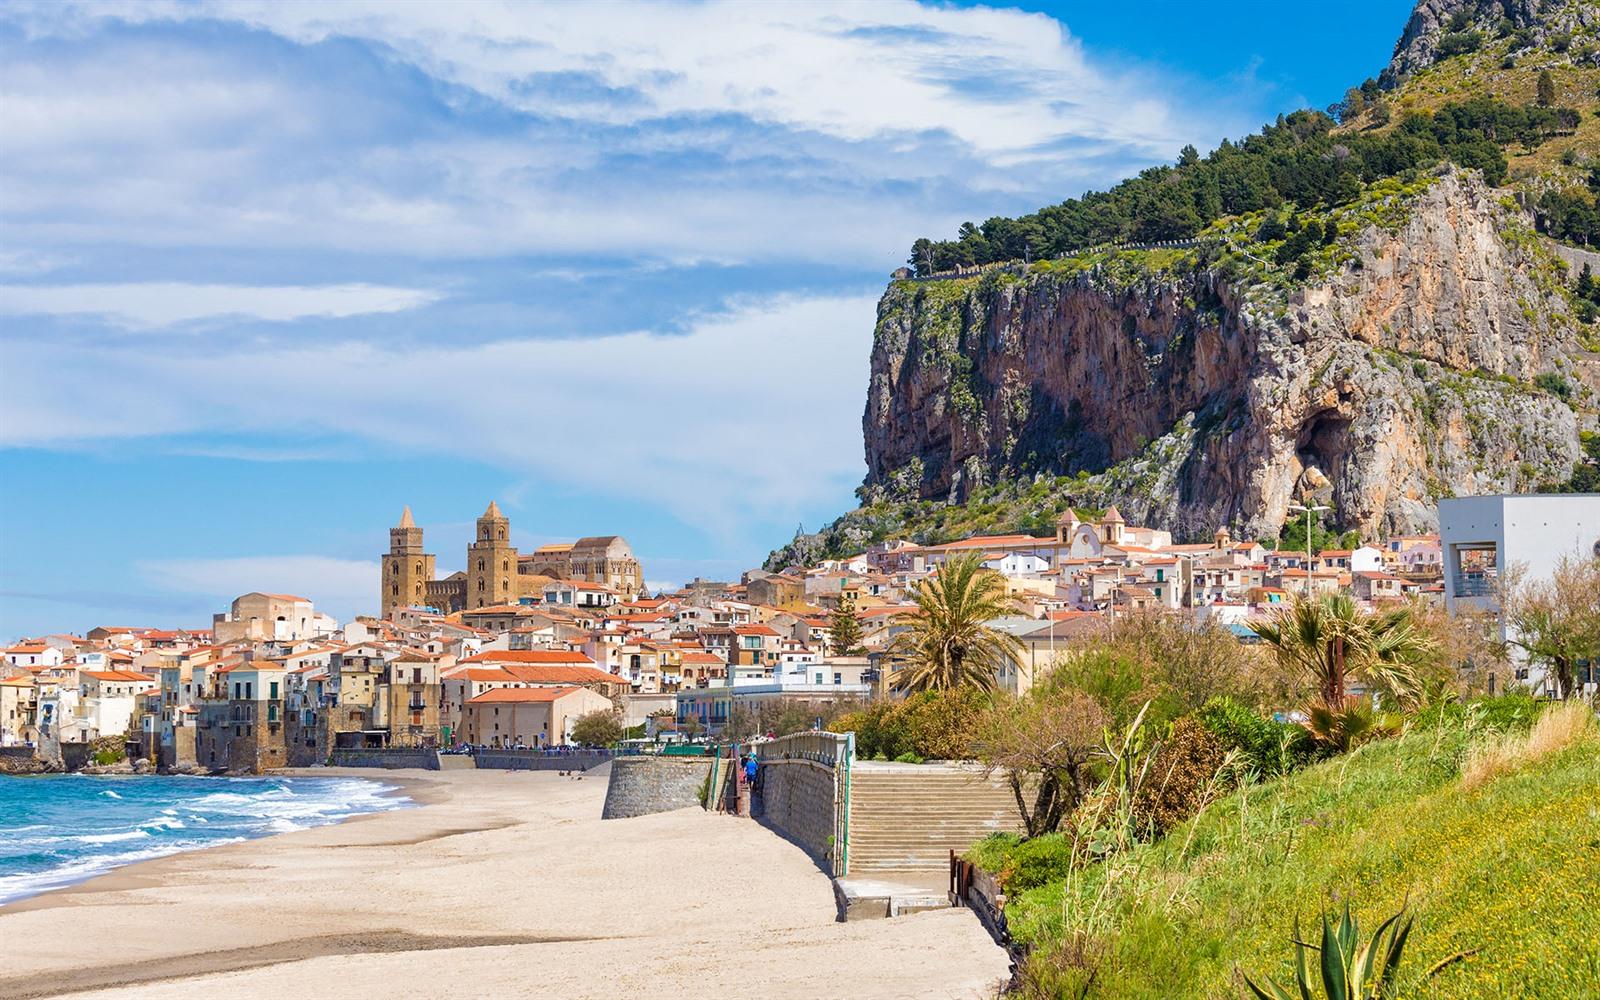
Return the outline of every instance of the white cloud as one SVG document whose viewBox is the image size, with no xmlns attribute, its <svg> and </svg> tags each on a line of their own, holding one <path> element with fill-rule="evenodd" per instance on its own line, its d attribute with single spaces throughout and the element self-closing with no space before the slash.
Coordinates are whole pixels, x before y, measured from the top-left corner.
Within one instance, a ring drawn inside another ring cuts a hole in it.
<svg viewBox="0 0 1600 1000">
<path fill-rule="evenodd" d="M 279 322 L 316 317 L 333 318 L 404 311 L 427 305 L 441 297 L 432 291 L 365 284 L 310 286 L 252 286 L 166 282 L 59 285 L 0 285 L 0 314 L 99 315 L 121 325 L 140 328 L 164 327 L 202 319 L 243 318 Z"/>
<path fill-rule="evenodd" d="M 376 562 L 311 555 L 285 555 L 229 558 L 203 558 L 144 561 L 137 564 L 137 572 L 156 589 L 172 593 L 210 598 L 218 611 L 225 610 L 227 602 L 240 595 L 254 591 L 289 593 L 309 598 L 322 611 L 345 617 L 372 604 L 380 569 Z"/>
<path fill-rule="evenodd" d="M 467 348 L 403 347 L 361 342 L 168 354 L 107 346 L 92 350 L 64 343 L 0 342 L 2 367 L 26 371 L 73 371 L 72 380 L 28 379 L 0 394 L 0 444 L 43 446 L 168 434 L 262 435 L 292 442 L 299 434 L 348 435 L 420 456 L 447 453 L 588 490 L 648 500 L 718 537 L 731 538 L 754 521 L 796 517 L 809 506 L 832 502 L 861 476 L 860 411 L 875 300 L 871 296 L 782 297 L 740 303 L 726 313 L 702 318 L 680 337 L 640 333 L 590 340 L 510 340 Z M 150 392 L 152 386 L 181 386 L 178 392 Z"/>
<path fill-rule="evenodd" d="M 27 19 L 36 30 L 103 17 L 137 21 L 213 19 L 238 21 L 307 45 L 336 37 L 374 40 L 431 75 L 467 87 L 523 110 L 631 123 L 667 114 L 735 114 L 855 140 L 918 129 L 943 129 L 989 153 L 1021 153 L 1066 133 L 1167 146 L 1183 132 L 1164 97 L 1140 82 L 1091 65 L 1078 42 L 1048 15 L 990 8 L 933 7 L 909 1 L 746 3 L 531 4 L 507 0 L 391 3 L 386 0 L 352 0 L 330 5 L 232 0 L 210 2 L 113 4 L 97 2 L 34 8 Z"/>
<path fill-rule="evenodd" d="M 0 64 L 11 152 L 0 187 L 0 211 L 14 240 L 41 247 L 132 243 L 143 246 L 329 250 L 447 256 L 596 254 L 686 262 L 798 260 L 892 268 L 915 234 L 952 232 L 957 223 L 1074 194 L 1224 134 L 1217 107 L 1185 108 L 1187 97 L 1151 77 L 1106 70 L 1051 17 L 1012 10 L 930 7 L 902 0 L 871 4 L 656 4 L 398 3 L 353 1 L 339 4 L 241 3 L 10 5 L 9 17 L 35 33 L 87 40 L 78 48 L 21 46 Z M 213 19 L 270 31 L 285 43 L 220 31 L 213 45 L 128 35 L 121 23 Z M 423 86 L 404 71 L 384 77 L 365 60 L 317 58 L 314 46 L 356 39 L 443 86 Z"/>
</svg>

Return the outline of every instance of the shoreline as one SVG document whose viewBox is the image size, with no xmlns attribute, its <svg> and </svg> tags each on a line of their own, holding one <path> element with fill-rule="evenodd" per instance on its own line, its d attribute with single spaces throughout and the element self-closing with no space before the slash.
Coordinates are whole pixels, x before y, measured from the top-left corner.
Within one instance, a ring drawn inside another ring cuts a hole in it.
<svg viewBox="0 0 1600 1000">
<path fill-rule="evenodd" d="M 395 787 L 381 793 L 384 799 L 404 799 L 408 804 L 385 810 L 374 810 L 347 816 L 335 821 L 290 831 L 267 831 L 235 841 L 178 848 L 170 853 L 154 857 L 111 863 L 111 867 L 64 884 L 46 888 L 32 894 L 0 903 L 0 916 L 29 909 L 47 908 L 49 897 L 83 891 L 104 891 L 120 887 L 110 881 L 103 887 L 91 888 L 91 884 L 114 879 L 118 876 L 146 866 L 156 866 L 179 857 L 216 851 L 304 831 L 343 825 L 401 809 L 417 807 L 439 796 L 437 790 L 429 791 L 427 779 L 411 774 L 387 781 L 377 779 L 357 768 L 302 768 L 285 769 L 254 776 L 227 776 L 266 779 L 275 778 L 357 778 Z M 136 781 L 151 778 L 180 778 L 202 781 L 211 780 L 214 776 L 179 775 L 89 774 L 83 777 Z M 18 778 L 53 778 L 68 777 L 80 772 L 60 772 L 51 774 L 5 775 Z"/>
<path fill-rule="evenodd" d="M 396 786 L 415 806 L 364 814 L 341 822 L 138 862 L 79 883 L 0 907 L 0 932 L 30 947 L 10 950 L 0 993 L 9 998 L 147 998 L 187 996 L 199 989 L 230 998 L 365 997 L 376 980 L 398 996 L 497 995 L 573 998 L 685 996 L 808 998 L 835 996 L 972 998 L 991 995 L 1009 962 L 968 910 L 950 909 L 864 923 L 836 923 L 831 882 L 802 851 L 753 822 L 692 809 L 625 820 L 599 820 L 606 781 L 563 778 L 552 772 L 414 772 L 316 768 L 280 776 L 362 777 Z M 88 950 L 82 946 L 84 922 L 113 931 Z"/>
</svg>

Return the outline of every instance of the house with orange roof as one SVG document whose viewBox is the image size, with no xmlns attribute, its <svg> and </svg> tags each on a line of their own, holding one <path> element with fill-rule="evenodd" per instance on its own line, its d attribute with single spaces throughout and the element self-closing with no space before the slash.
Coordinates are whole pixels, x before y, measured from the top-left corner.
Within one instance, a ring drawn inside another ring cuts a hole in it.
<svg viewBox="0 0 1600 1000">
<path fill-rule="evenodd" d="M 38 706 L 38 685 L 32 677 L 25 674 L 0 679 L 0 746 L 10 746 L 35 743 L 37 739 L 36 721 Z"/>
<path fill-rule="evenodd" d="M 536 748 L 569 744 L 573 725 L 582 715 L 597 711 L 613 711 L 614 707 L 608 699 L 584 687 L 538 687 L 534 688 L 495 688 L 469 699 L 464 706 L 464 735 L 468 742 L 497 748 L 514 747 Z"/>
<path fill-rule="evenodd" d="M 61 665 L 66 657 L 60 648 L 48 644 L 42 640 L 24 640 L 9 647 L 3 652 L 6 665 L 13 667 L 52 667 Z"/>
</svg>

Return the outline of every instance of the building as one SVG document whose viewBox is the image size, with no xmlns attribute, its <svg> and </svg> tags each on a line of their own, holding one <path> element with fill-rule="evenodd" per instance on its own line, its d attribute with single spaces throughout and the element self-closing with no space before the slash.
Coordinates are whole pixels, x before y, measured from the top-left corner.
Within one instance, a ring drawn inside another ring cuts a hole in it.
<svg viewBox="0 0 1600 1000">
<path fill-rule="evenodd" d="M 410 508 L 405 506 L 399 524 L 390 530 L 390 551 L 381 557 L 382 594 L 381 599 L 381 617 L 387 619 L 397 607 L 426 605 L 427 599 L 426 587 L 435 577 L 435 556 L 423 552 L 423 531 L 414 522 Z"/>
<path fill-rule="evenodd" d="M 195 758 L 200 767 L 250 774 L 287 766 L 287 740 L 284 713 L 285 670 L 281 663 L 266 660 L 248 661 L 214 671 L 209 689 L 196 703 Z"/>
<path fill-rule="evenodd" d="M 573 725 L 579 717 L 594 711 L 610 711 L 615 708 L 610 700 L 583 687 L 496 687 L 469 699 L 464 705 L 464 731 L 467 742 L 495 747 L 519 746 L 536 747 L 568 744 Z"/>
<path fill-rule="evenodd" d="M 338 622 L 328 616 L 315 612 L 312 600 L 294 595 L 253 592 L 236 598 L 232 603 L 228 612 L 214 615 L 212 631 L 215 643 L 224 644 L 239 642 L 278 642 L 313 638 L 338 632 Z"/>
<path fill-rule="evenodd" d="M 19 676 L 0 680 L 0 746 L 36 743 L 37 739 L 36 725 L 38 686 L 31 677 Z"/>
<path fill-rule="evenodd" d="M 1501 587 L 1508 571 L 1514 570 L 1526 581 L 1549 579 L 1564 558 L 1600 558 L 1600 494 L 1552 494 L 1544 495 L 1502 495 L 1440 499 L 1440 543 L 1443 556 L 1443 582 L 1447 609 L 1453 614 L 1469 608 L 1498 615 L 1501 640 L 1511 639 L 1501 602 Z M 1541 670 L 1530 666 L 1519 669 L 1518 678 L 1538 690 L 1548 683 Z"/>
<path fill-rule="evenodd" d="M 435 557 L 424 552 L 423 532 L 405 507 L 399 525 L 390 530 L 390 551 L 381 558 L 380 597 L 383 618 L 392 618 L 397 609 L 421 606 L 448 613 L 508 605 L 544 598 L 544 585 L 556 580 L 581 582 L 609 590 L 625 601 L 635 599 L 644 591 L 642 568 L 626 540 L 616 535 L 584 537 L 573 543 L 544 546 L 530 554 L 521 554 L 512 543 L 509 520 L 493 500 L 477 520 L 474 538 L 466 550 L 466 571 L 435 580 Z"/>
</svg>

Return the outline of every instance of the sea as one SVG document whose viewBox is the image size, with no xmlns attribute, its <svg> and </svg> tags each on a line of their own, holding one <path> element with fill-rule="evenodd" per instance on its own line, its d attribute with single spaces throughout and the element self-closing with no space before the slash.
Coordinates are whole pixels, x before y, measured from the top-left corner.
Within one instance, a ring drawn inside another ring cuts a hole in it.
<svg viewBox="0 0 1600 1000">
<path fill-rule="evenodd" d="M 398 789 L 375 780 L 329 777 L 256 778 L 56 775 L 0 778 L 0 905 L 78 882 L 132 862 L 333 823 L 361 814 L 405 807 L 410 800 L 392 795 Z"/>
</svg>

